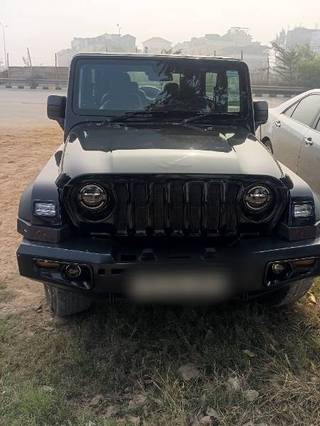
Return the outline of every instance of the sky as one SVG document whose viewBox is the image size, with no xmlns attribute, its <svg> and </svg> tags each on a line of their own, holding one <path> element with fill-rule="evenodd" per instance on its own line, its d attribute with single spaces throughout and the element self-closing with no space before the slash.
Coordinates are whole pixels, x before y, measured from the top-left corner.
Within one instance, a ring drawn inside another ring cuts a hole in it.
<svg viewBox="0 0 320 426">
<path fill-rule="evenodd" d="M 11 65 L 23 65 L 22 57 L 27 55 L 25 50 L 29 47 L 34 65 L 54 65 L 54 52 L 69 47 L 73 37 L 86 37 L 95 36 L 105 33 L 114 33 L 118 31 L 117 24 L 121 25 L 121 34 L 129 33 L 137 37 L 137 44 L 153 36 L 163 37 L 175 43 L 210 33 L 224 34 L 231 26 L 247 27 L 254 40 L 269 43 L 282 28 L 288 29 L 297 26 L 304 26 L 310 28 L 320 27 L 320 0 L 225 0 L 219 2 L 215 0 L 196 0 L 191 2 L 186 0 L 73 0 L 0 0 L 0 22 L 5 24 L 5 37 Z M 3 40 L 0 26 L 0 60 L 3 59 Z"/>
</svg>

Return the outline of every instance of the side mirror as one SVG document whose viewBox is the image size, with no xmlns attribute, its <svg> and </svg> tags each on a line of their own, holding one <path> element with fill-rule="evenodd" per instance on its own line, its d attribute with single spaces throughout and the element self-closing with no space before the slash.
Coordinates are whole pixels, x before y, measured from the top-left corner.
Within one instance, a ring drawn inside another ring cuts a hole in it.
<svg viewBox="0 0 320 426">
<path fill-rule="evenodd" d="M 265 101 L 255 101 L 254 104 L 254 117 L 256 128 L 257 128 L 261 125 L 266 123 L 268 120 L 268 103 Z"/>
<path fill-rule="evenodd" d="M 47 106 L 47 115 L 49 119 L 56 120 L 60 125 L 63 129 L 65 115 L 66 103 L 66 97 L 64 96 L 51 95 L 48 97 Z"/>
</svg>

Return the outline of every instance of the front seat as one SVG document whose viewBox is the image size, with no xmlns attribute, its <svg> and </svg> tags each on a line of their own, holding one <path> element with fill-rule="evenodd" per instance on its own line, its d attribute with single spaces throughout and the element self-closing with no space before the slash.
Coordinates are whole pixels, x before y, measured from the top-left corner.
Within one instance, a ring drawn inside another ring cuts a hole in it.
<svg viewBox="0 0 320 426">
<path fill-rule="evenodd" d="M 111 82 L 109 91 L 106 98 L 105 97 L 102 104 L 99 109 L 108 110 L 133 111 L 141 109 L 141 102 L 136 84 L 132 83 L 127 73 L 122 74 L 118 74 L 116 78 Z"/>
</svg>

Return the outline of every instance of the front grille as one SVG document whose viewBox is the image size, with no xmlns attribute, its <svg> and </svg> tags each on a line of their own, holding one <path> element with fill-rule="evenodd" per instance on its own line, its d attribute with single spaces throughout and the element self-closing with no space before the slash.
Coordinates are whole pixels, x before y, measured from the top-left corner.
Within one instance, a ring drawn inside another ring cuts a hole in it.
<svg viewBox="0 0 320 426">
<path fill-rule="evenodd" d="M 179 177 L 142 175 L 140 176 L 102 176 L 86 179 L 82 177 L 80 182 L 76 181 L 65 190 L 65 205 L 74 225 L 84 228 L 90 232 L 98 232 L 121 236 L 230 236 L 238 234 L 241 227 L 245 224 L 247 219 L 243 217 L 239 199 L 240 192 L 247 186 L 257 181 L 253 176 L 242 180 L 238 179 L 203 177 Z M 113 194 L 113 211 L 104 218 L 86 217 L 85 212 L 81 211 L 77 198 L 79 187 L 90 182 L 98 182 Z M 285 197 L 281 201 L 282 182 L 277 183 L 278 189 L 270 180 L 279 201 L 272 220 L 279 218 L 286 201 Z M 263 220 L 258 220 L 250 225 L 259 226 L 265 224 Z"/>
<path fill-rule="evenodd" d="M 229 211 L 234 204 L 237 191 L 226 191 L 226 187 L 220 182 L 208 181 L 185 181 L 177 180 L 168 182 L 119 182 L 112 185 L 116 196 L 116 206 L 113 216 L 113 224 L 118 234 L 132 233 L 145 235 L 152 234 L 156 235 L 163 234 L 169 235 L 173 234 L 182 235 L 219 234 L 227 223 L 230 231 L 235 230 L 236 226 L 236 217 L 231 213 L 228 221 L 222 221 L 223 211 Z"/>
</svg>

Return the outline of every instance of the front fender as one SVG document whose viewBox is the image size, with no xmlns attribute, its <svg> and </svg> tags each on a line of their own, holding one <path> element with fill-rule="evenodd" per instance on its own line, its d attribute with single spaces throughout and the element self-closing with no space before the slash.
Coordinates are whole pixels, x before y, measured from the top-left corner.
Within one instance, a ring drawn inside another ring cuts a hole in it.
<svg viewBox="0 0 320 426">
<path fill-rule="evenodd" d="M 42 225 L 50 223 L 52 225 L 60 225 L 62 222 L 59 192 L 58 188 L 55 182 L 60 173 L 60 164 L 62 151 L 61 146 L 49 160 L 34 181 L 34 182 L 29 185 L 22 194 L 20 200 L 18 212 L 18 218 L 33 225 Z M 58 213 L 56 218 L 40 218 L 33 215 L 33 206 L 35 201 L 52 201 L 56 203 Z"/>
<path fill-rule="evenodd" d="M 315 208 L 315 224 L 319 229 L 320 221 L 320 202 L 319 197 L 304 180 L 297 175 L 291 170 L 282 164 L 280 164 L 284 174 L 285 174 L 289 185 L 290 197 L 291 200 L 304 201 L 308 201 L 313 200 Z"/>
<path fill-rule="evenodd" d="M 315 195 L 310 186 L 301 178 L 291 170 L 281 163 L 279 161 L 279 163 L 284 174 L 288 177 L 291 182 L 290 193 L 292 198 L 314 198 Z"/>
</svg>

